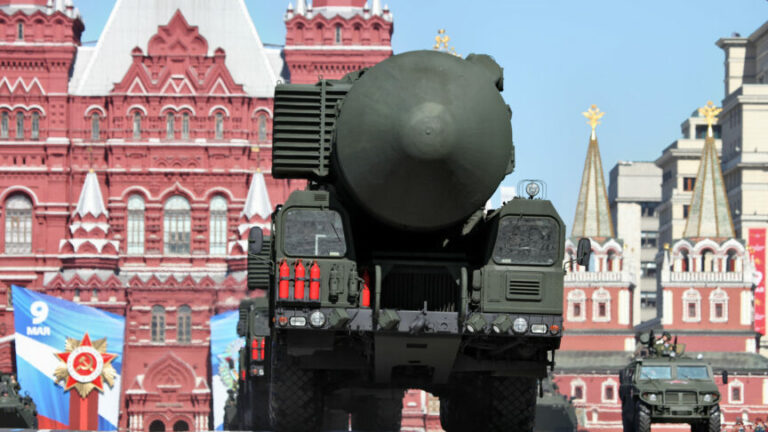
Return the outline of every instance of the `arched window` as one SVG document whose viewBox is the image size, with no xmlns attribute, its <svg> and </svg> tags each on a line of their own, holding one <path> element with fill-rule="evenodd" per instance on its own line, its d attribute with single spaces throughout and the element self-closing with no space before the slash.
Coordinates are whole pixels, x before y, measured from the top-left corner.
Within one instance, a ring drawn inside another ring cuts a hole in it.
<svg viewBox="0 0 768 432">
<path fill-rule="evenodd" d="M 24 38 L 24 25 L 22 22 L 18 22 L 17 25 L 17 39 L 19 40 L 23 40 Z"/>
<path fill-rule="evenodd" d="M 177 320 L 177 342 L 186 344 L 190 343 L 191 339 L 191 308 L 187 305 L 183 305 L 178 309 Z"/>
<path fill-rule="evenodd" d="M 725 261 L 725 272 L 734 272 L 742 270 L 737 267 L 737 262 L 739 258 L 737 252 L 733 249 L 729 249 L 726 254 Z"/>
<path fill-rule="evenodd" d="M 683 295 L 683 299 L 682 304 L 684 309 L 682 314 L 684 322 L 699 322 L 701 319 L 701 296 L 699 292 L 691 288 L 686 291 Z"/>
<path fill-rule="evenodd" d="M 701 253 L 701 262 L 700 266 L 699 271 L 706 272 L 714 272 L 714 252 L 710 249 L 704 249 Z"/>
<path fill-rule="evenodd" d="M 24 114 L 21 112 L 17 112 L 16 115 L 16 138 L 19 139 L 23 139 L 24 137 Z"/>
<path fill-rule="evenodd" d="M 158 305 L 154 305 L 151 310 L 151 341 L 157 343 L 163 343 L 165 340 L 165 310 L 162 306 Z"/>
<path fill-rule="evenodd" d="M 342 42 L 342 26 L 340 25 L 336 25 L 335 30 L 335 44 L 341 44 Z"/>
<path fill-rule="evenodd" d="M 0 138 L 8 138 L 9 136 L 9 113 L 4 111 L 0 115 Z"/>
<path fill-rule="evenodd" d="M 91 141 L 98 141 L 100 138 L 100 119 L 98 113 L 93 113 L 91 116 Z"/>
<path fill-rule="evenodd" d="M 26 254 L 31 253 L 32 233 L 32 202 L 25 195 L 19 194 L 14 194 L 6 201 L 5 245 L 5 254 Z"/>
<path fill-rule="evenodd" d="M 133 115 L 133 139 L 136 140 L 140 140 L 141 138 L 141 115 L 137 110 Z"/>
<path fill-rule="evenodd" d="M 180 421 L 175 422 L 173 426 L 173 431 L 176 432 L 182 432 L 189 431 L 189 428 L 188 423 L 182 420 L 178 420 Z"/>
<path fill-rule="evenodd" d="M 166 138 L 169 139 L 174 139 L 175 118 L 174 114 L 170 112 L 169 112 L 166 117 Z"/>
<path fill-rule="evenodd" d="M 690 262 L 689 253 L 687 249 L 682 249 L 680 252 L 680 259 L 679 257 L 680 263 L 679 270 L 682 272 L 689 272 L 690 266 Z"/>
<path fill-rule="evenodd" d="M 728 322 L 728 294 L 722 288 L 718 288 L 709 294 L 710 309 L 710 322 Z"/>
<path fill-rule="evenodd" d="M 227 202 L 224 197 L 217 195 L 211 200 L 210 209 L 210 255 L 226 255 L 227 233 Z"/>
<path fill-rule="evenodd" d="M 189 202 L 183 197 L 178 195 L 172 197 L 166 202 L 164 210 L 164 241 L 166 254 L 190 254 L 191 223 Z"/>
<path fill-rule="evenodd" d="M 39 113 L 35 112 L 33 112 L 31 116 L 31 140 L 35 140 L 39 139 Z"/>
<path fill-rule="evenodd" d="M 79 288 L 75 288 L 73 292 L 73 301 L 77 302 L 80 300 L 80 296 L 81 292 Z"/>
<path fill-rule="evenodd" d="M 145 223 L 145 203 L 143 198 L 139 195 L 133 195 L 128 199 L 127 212 L 127 253 L 133 255 L 139 255 L 144 253 Z"/>
<path fill-rule="evenodd" d="M 567 314 L 567 319 L 570 321 L 580 322 L 585 321 L 585 316 L 586 312 L 585 307 L 586 301 L 586 297 L 583 290 L 576 289 L 567 294 L 567 300 L 568 305 Z"/>
<path fill-rule="evenodd" d="M 219 140 L 223 139 L 223 128 L 224 130 L 223 121 L 223 115 L 221 112 L 217 112 L 215 116 L 215 139 Z"/>
<path fill-rule="evenodd" d="M 267 125 L 266 118 L 264 115 L 260 115 L 262 116 L 259 116 L 257 121 L 258 137 L 258 141 L 261 143 L 266 142 L 267 138 Z"/>
<path fill-rule="evenodd" d="M 611 295 L 607 290 L 600 288 L 594 292 L 592 296 L 593 308 L 592 322 L 606 322 L 610 321 L 611 313 Z"/>
<path fill-rule="evenodd" d="M 149 426 L 149 431 L 152 432 L 165 432 L 165 424 L 160 420 L 154 420 Z"/>
<path fill-rule="evenodd" d="M 616 254 L 613 250 L 609 250 L 606 256 L 606 271 L 609 272 L 613 272 L 615 269 L 614 265 L 616 258 Z"/>
<path fill-rule="evenodd" d="M 182 139 L 189 139 L 190 126 L 189 123 L 190 119 L 189 114 L 185 112 L 185 113 L 182 114 Z"/>
<path fill-rule="evenodd" d="M 98 301 L 98 292 L 96 288 L 94 288 L 92 289 L 91 302 L 95 302 Z"/>
</svg>

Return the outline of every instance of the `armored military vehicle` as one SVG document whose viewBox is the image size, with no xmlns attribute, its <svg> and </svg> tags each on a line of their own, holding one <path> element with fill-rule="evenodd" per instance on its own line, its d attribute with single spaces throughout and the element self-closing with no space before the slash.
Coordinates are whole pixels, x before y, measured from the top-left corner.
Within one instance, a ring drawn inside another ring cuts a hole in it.
<svg viewBox="0 0 768 432">
<path fill-rule="evenodd" d="M 246 338 L 237 400 L 239 428 L 272 428 L 279 432 L 320 430 L 328 412 L 348 412 L 355 431 L 399 431 L 403 396 L 405 388 L 422 388 L 440 396 L 442 424 L 447 431 L 486 430 L 531 431 L 534 425 L 537 379 L 545 377 L 562 335 L 563 256 L 565 226 L 549 200 L 516 198 L 490 213 L 484 210 L 485 203 L 514 165 L 510 107 L 502 100 L 503 76 L 501 67 L 488 55 L 471 55 L 464 59 L 440 52 L 419 51 L 394 56 L 371 68 L 353 73 L 340 80 L 322 80 L 315 85 L 283 84 L 276 87 L 274 101 L 272 174 L 275 178 L 307 180 L 307 190 L 295 191 L 272 215 L 271 238 L 265 238 L 259 228 L 249 231 L 248 288 L 266 291 L 266 296 L 241 302 L 238 333 Z M 536 187 L 527 188 L 531 198 L 537 194 Z"/>
<path fill-rule="evenodd" d="M 632 360 L 620 373 L 620 385 L 619 394 L 622 404 L 622 416 L 625 432 L 650 432 L 652 423 L 690 423 L 692 432 L 720 432 L 720 394 L 714 380 L 712 368 L 702 360 L 685 356 L 685 345 L 675 343 L 669 348 L 663 347 L 664 343 L 657 343 L 652 334 L 644 334 L 639 337 L 638 351 L 641 355 Z M 727 373 L 723 371 L 723 382 L 727 384 Z"/>
<path fill-rule="evenodd" d="M 542 381 L 542 390 L 537 400 L 536 409 L 536 419 L 534 432 L 576 432 L 578 425 L 575 407 L 572 403 L 569 398 L 559 392 L 557 384 L 549 379 Z"/>
<path fill-rule="evenodd" d="M 20 387 L 13 375 L 5 374 L 0 374 L 0 428 L 37 428 L 37 417 L 36 406 L 29 395 L 23 396 L 19 393 Z"/>
</svg>

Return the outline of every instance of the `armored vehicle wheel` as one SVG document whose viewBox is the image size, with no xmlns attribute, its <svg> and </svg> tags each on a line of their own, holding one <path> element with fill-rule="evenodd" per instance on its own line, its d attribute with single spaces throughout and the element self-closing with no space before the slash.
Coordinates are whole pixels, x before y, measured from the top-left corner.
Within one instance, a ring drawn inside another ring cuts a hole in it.
<svg viewBox="0 0 768 432">
<path fill-rule="evenodd" d="M 639 401 L 635 404 L 634 427 L 634 432 L 651 432 L 651 420 L 650 411 L 647 405 Z"/>
<path fill-rule="evenodd" d="M 522 377 L 491 377 L 490 382 L 491 397 L 490 402 L 489 431 L 509 431 L 532 432 L 535 422 L 535 415 L 537 384 L 536 378 Z"/>
<path fill-rule="evenodd" d="M 276 432 L 311 432 L 319 430 L 323 416 L 322 411 L 322 393 L 317 390 L 314 371 L 300 369 L 290 358 L 286 358 L 279 362 L 275 362 L 272 366 L 271 387 L 269 394 L 269 416 L 272 428 Z"/>
<path fill-rule="evenodd" d="M 401 430 L 402 410 L 402 400 L 403 394 L 399 392 L 394 392 L 397 393 L 390 398 L 374 398 L 365 402 L 363 408 L 352 414 L 352 430 L 363 432 L 397 432 Z"/>
<path fill-rule="evenodd" d="M 622 402 L 622 414 L 623 432 L 634 432 L 634 427 L 631 410 L 630 409 L 630 403 Z"/>
<path fill-rule="evenodd" d="M 486 430 L 488 419 L 486 411 L 488 396 L 485 386 L 486 380 L 480 376 L 458 381 L 447 393 L 440 396 L 440 416 L 442 428 L 447 432 L 459 432 L 473 430 Z"/>
<path fill-rule="evenodd" d="M 719 406 L 715 405 L 712 409 L 709 417 L 706 423 L 703 424 L 702 431 L 705 432 L 719 432 L 721 429 L 721 414 Z"/>
</svg>

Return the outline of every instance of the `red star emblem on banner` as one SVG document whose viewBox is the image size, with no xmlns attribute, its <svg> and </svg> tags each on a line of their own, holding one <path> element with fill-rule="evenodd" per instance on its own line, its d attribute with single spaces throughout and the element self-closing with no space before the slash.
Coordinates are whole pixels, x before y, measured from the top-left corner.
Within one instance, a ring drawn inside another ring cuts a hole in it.
<svg viewBox="0 0 768 432">
<path fill-rule="evenodd" d="M 62 363 L 54 372 L 57 382 L 63 382 L 65 392 L 75 388 L 83 399 L 95 388 L 102 392 L 104 391 L 104 382 L 112 386 L 116 373 L 111 363 L 118 355 L 106 353 L 106 338 L 92 342 L 89 336 L 86 332 L 81 341 L 71 338 L 67 338 L 65 352 L 55 354 Z"/>
</svg>

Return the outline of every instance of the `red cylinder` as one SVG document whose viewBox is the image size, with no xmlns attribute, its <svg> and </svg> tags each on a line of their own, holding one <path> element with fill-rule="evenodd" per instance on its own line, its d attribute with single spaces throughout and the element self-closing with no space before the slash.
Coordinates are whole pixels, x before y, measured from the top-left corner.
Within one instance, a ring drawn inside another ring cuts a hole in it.
<svg viewBox="0 0 768 432">
<path fill-rule="evenodd" d="M 278 295 L 279 299 L 289 299 L 290 275 L 290 269 L 288 265 L 286 260 L 284 259 L 280 265 L 279 270 L 279 290 Z"/>
<path fill-rule="evenodd" d="M 301 259 L 296 260 L 294 276 L 295 274 L 294 293 L 294 300 L 304 300 L 305 282 L 306 270 L 302 263 Z"/>
<path fill-rule="evenodd" d="M 316 261 L 314 261 L 310 269 L 310 285 L 309 296 L 310 300 L 319 300 L 320 294 L 320 269 Z"/>
<path fill-rule="evenodd" d="M 363 280 L 364 282 L 362 290 L 360 303 L 362 307 L 370 307 L 370 290 L 369 286 L 370 282 L 370 278 L 369 274 L 366 269 L 363 274 Z"/>
</svg>

